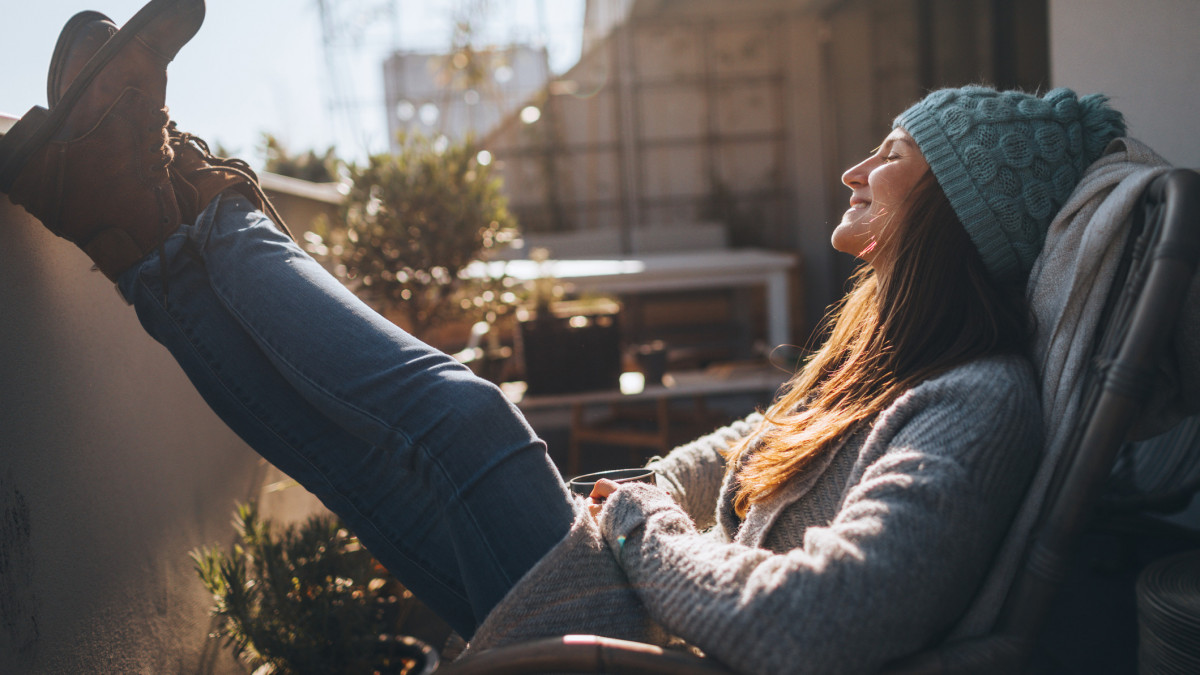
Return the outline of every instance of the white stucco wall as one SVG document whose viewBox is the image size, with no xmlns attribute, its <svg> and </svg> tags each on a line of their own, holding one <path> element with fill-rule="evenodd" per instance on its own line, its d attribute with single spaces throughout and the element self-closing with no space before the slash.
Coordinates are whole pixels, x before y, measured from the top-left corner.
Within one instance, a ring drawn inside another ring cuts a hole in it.
<svg viewBox="0 0 1200 675">
<path fill-rule="evenodd" d="M 260 495 L 263 486 L 282 477 L 266 465 L 211 413 L 166 351 L 142 331 L 133 312 L 83 254 L 0 196 L 0 673 L 245 673 L 216 641 L 210 640 L 209 600 L 192 569 L 187 553 L 197 545 L 217 543 L 227 547 L 234 536 L 230 523 L 234 502 Z M 298 488 L 271 494 L 263 504 L 269 515 L 290 519 L 314 508 L 312 498 Z"/>
<path fill-rule="evenodd" d="M 1200 168 L 1200 34 L 1200 0 L 1049 0 L 1051 81 L 1056 86 L 1068 86 L 1081 93 L 1101 91 L 1111 96 L 1113 105 L 1126 114 L 1131 135 L 1144 141 L 1176 165 Z"/>
</svg>

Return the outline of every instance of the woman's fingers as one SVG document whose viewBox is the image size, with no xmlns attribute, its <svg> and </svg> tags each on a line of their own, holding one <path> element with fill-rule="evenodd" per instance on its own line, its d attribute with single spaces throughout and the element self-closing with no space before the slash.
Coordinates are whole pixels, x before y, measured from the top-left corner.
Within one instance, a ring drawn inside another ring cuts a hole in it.
<svg viewBox="0 0 1200 675">
<path fill-rule="evenodd" d="M 594 500 L 602 501 L 605 498 L 613 493 L 620 486 L 615 482 L 608 479 L 600 479 L 595 484 L 589 496 Z"/>
<path fill-rule="evenodd" d="M 600 479 L 594 486 L 589 496 L 589 500 L 588 509 L 593 518 L 597 518 L 606 498 L 618 489 L 619 485 L 615 482 L 607 479 Z"/>
</svg>

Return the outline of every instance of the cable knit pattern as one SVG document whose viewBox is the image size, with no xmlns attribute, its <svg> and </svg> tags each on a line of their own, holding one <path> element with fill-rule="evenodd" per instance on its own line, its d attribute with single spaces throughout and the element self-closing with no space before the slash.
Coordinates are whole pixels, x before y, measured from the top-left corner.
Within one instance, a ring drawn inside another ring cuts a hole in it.
<svg viewBox="0 0 1200 675">
<path fill-rule="evenodd" d="M 629 637 L 630 619 L 646 620 L 641 640 L 662 643 L 668 633 L 695 645 L 740 673 L 848 673 L 873 671 L 887 661 L 930 644 L 948 631 L 974 594 L 1014 511 L 1040 451 L 1040 420 L 1036 384 L 1029 364 L 1018 358 L 992 358 L 967 364 L 905 392 L 862 433 L 857 433 L 817 471 L 794 480 L 764 508 L 752 509 L 731 543 L 699 530 L 691 517 L 662 489 L 643 484 L 623 485 L 604 505 L 598 530 L 582 512 L 570 535 L 513 588 L 476 634 L 472 651 L 511 642 L 510 635 L 529 637 L 538 631 L 516 624 L 532 616 L 546 635 L 584 632 Z M 723 464 L 713 454 L 723 444 L 753 432 L 750 421 L 679 449 L 653 464 L 669 476 L 673 490 L 687 503 L 722 484 Z M 812 500 L 828 499 L 821 476 L 836 482 L 848 457 L 853 459 L 836 514 L 830 522 Z M 765 550 L 763 542 L 800 541 L 791 550 Z"/>
<path fill-rule="evenodd" d="M 1040 251 L 1051 219 L 1066 201 L 1088 165 L 1097 159 L 1110 141 L 1124 134 L 1125 126 L 1122 115 L 1108 106 L 1106 97 L 1096 94 L 1080 97 L 1067 88 L 1054 89 L 1041 97 L 1017 91 L 1000 92 L 986 87 L 972 86 L 934 91 L 897 117 L 894 122 L 913 137 L 990 272 L 1000 280 L 1024 280 Z"/>
</svg>

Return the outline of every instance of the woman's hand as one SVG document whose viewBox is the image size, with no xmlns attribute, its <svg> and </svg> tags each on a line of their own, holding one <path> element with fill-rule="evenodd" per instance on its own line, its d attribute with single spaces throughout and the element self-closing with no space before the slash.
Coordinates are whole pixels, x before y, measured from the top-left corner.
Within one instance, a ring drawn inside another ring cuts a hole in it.
<svg viewBox="0 0 1200 675">
<path fill-rule="evenodd" d="M 594 519 L 597 518 L 600 511 L 606 498 L 618 489 L 619 485 L 615 482 L 608 479 L 601 479 L 597 481 L 589 495 L 589 501 L 588 508 L 591 515 Z"/>
</svg>

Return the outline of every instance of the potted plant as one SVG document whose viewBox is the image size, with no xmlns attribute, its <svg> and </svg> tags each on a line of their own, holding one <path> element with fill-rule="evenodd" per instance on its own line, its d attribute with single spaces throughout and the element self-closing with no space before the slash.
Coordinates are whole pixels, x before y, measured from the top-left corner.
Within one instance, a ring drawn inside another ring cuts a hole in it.
<svg viewBox="0 0 1200 675">
<path fill-rule="evenodd" d="M 511 279 L 467 274 L 470 263 L 488 259 L 491 253 L 515 239 L 518 230 L 487 159 L 470 140 L 458 143 L 416 135 L 402 136 L 400 152 L 371 156 L 365 166 L 349 166 L 349 190 L 341 210 L 342 224 L 329 230 L 326 240 L 309 241 L 309 249 L 323 255 L 335 275 L 384 314 L 421 339 L 441 347 L 438 330 L 449 323 L 468 327 L 481 321 L 493 324 L 510 313 L 519 301 L 520 287 Z"/>
<path fill-rule="evenodd" d="M 256 669 L 256 675 L 326 673 L 364 674 L 389 673 L 412 675 L 430 673 L 438 665 L 439 655 L 424 642 L 400 633 L 419 614 L 427 637 L 440 634 L 443 644 L 451 631 L 394 579 L 332 514 L 313 516 L 301 525 L 276 529 L 270 521 L 260 519 L 254 503 L 238 505 L 236 515 L 237 542 L 229 553 L 218 547 L 202 547 L 192 552 L 195 569 L 214 600 L 213 612 L 220 621 L 213 638 L 224 638 L 237 657 Z"/>
</svg>

